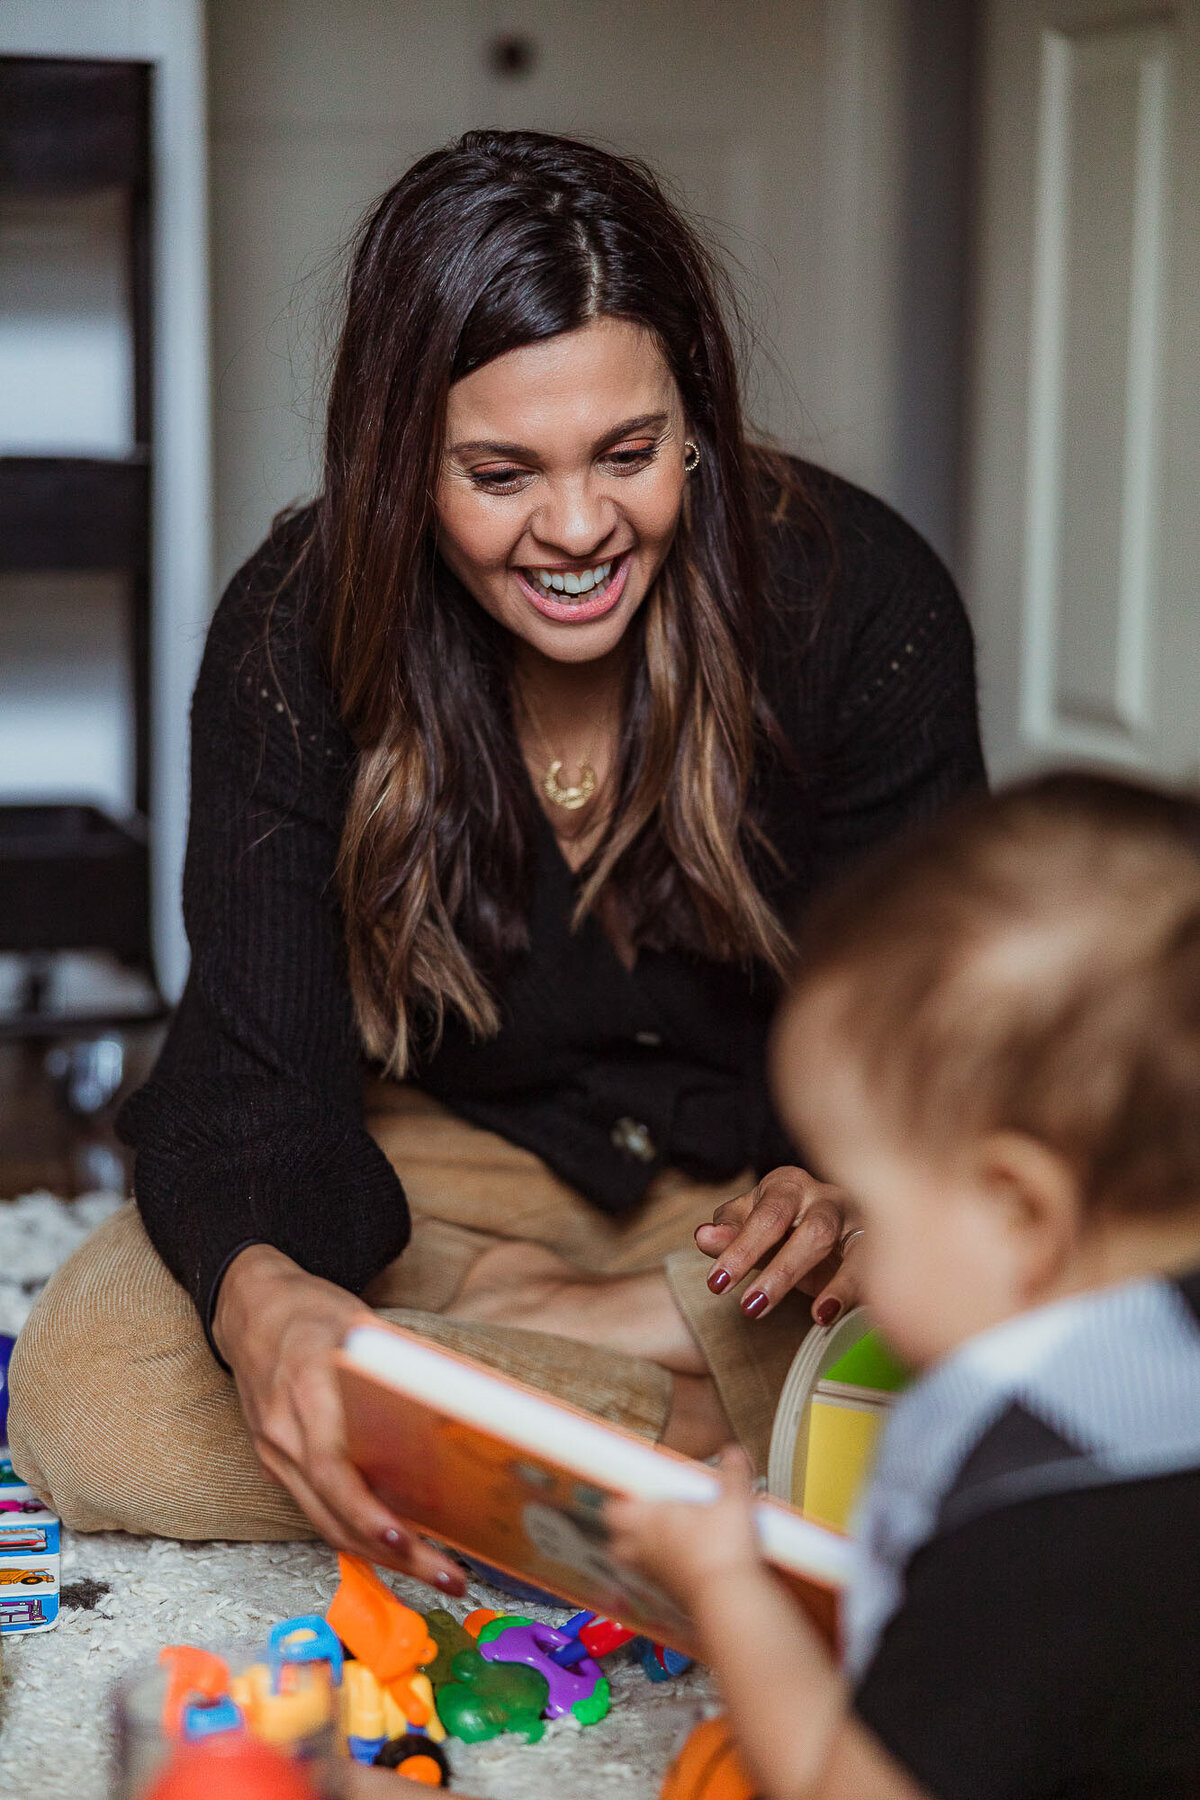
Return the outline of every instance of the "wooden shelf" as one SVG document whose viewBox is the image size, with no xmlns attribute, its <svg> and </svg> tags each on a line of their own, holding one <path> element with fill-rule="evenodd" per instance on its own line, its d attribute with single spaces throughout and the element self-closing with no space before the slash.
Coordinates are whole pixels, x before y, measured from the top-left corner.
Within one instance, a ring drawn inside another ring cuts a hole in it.
<svg viewBox="0 0 1200 1800">
<path fill-rule="evenodd" d="M 66 802 L 61 804 L 0 805 L 0 918 L 5 952 L 109 949 L 129 961 L 149 965 L 148 862 L 145 821 L 139 817 L 118 821 L 91 804 Z"/>
<path fill-rule="evenodd" d="M 144 452 L 123 459 L 0 456 L 0 570 L 122 570 L 142 573 L 147 566 L 149 533 L 149 465 Z"/>
<path fill-rule="evenodd" d="M 0 190 L 14 194 L 85 192 L 112 186 L 145 187 L 149 162 L 149 65 L 52 58 L 0 57 Z"/>
</svg>

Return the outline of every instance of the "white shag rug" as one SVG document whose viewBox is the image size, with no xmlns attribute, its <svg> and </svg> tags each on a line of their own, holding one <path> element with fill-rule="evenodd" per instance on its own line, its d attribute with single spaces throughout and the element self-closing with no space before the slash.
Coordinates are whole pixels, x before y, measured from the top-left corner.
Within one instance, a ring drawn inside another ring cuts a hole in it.
<svg viewBox="0 0 1200 1800">
<path fill-rule="evenodd" d="M 5 1634 L 0 1707 L 0 1800 L 36 1794 L 39 1800 L 107 1800 L 112 1774 L 111 1688 L 119 1677 L 172 1641 L 212 1645 L 263 1640 L 273 1622 L 304 1612 L 324 1611 L 338 1582 L 334 1555 L 324 1544 L 192 1544 L 113 1533 L 85 1535 L 63 1532 L 63 1603 L 56 1629 L 39 1635 Z M 700 1669 L 656 1685 L 618 1654 L 605 1660 L 614 1698 L 607 1720 L 583 1729 L 573 1719 L 551 1722 L 541 1743 L 532 1747 L 508 1736 L 475 1747 L 448 1742 L 456 1789 L 494 1800 L 656 1800 L 666 1766 L 689 1726 L 712 1708 L 712 1682 Z M 116 1195 L 92 1195 L 68 1204 L 43 1193 L 0 1204 L 0 1332 L 16 1333 L 53 1268 L 121 1201 Z M 464 1602 L 449 1602 L 400 1577 L 389 1577 L 398 1595 L 414 1607 L 446 1606 L 460 1617 L 482 1604 L 560 1621 L 564 1613 L 518 1603 L 476 1582 Z"/>
</svg>

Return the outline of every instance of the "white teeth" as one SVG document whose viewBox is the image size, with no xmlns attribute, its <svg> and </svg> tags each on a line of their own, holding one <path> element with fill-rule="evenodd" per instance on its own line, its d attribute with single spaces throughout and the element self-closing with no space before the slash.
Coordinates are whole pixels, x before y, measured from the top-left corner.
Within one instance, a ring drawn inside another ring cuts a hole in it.
<svg viewBox="0 0 1200 1800">
<path fill-rule="evenodd" d="M 544 590 L 568 594 L 572 596 L 584 595 L 607 582 L 613 565 L 612 560 L 591 569 L 578 572 L 556 572 L 543 569 L 529 572 L 541 584 Z"/>
</svg>

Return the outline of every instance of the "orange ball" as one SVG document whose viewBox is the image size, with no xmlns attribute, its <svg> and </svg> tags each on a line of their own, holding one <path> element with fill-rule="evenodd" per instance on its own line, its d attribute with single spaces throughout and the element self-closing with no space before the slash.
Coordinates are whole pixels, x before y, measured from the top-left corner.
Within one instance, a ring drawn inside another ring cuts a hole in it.
<svg viewBox="0 0 1200 1800">
<path fill-rule="evenodd" d="M 223 1734 L 206 1742 L 179 1745 L 144 1796 L 142 1800 L 213 1800 L 218 1794 L 222 1800 L 318 1800 L 317 1793 L 301 1766 L 267 1745 L 244 1737 Z"/>
<path fill-rule="evenodd" d="M 719 1717 L 703 1721 L 693 1730 L 666 1776 L 661 1792 L 661 1800 L 755 1800 L 754 1788 L 739 1758 L 725 1719 Z"/>
</svg>

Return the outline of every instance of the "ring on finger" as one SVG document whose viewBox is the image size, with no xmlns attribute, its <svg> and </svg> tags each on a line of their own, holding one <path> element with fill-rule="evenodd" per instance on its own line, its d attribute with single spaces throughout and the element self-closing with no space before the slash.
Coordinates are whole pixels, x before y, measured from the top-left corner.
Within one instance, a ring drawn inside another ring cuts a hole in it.
<svg viewBox="0 0 1200 1800">
<path fill-rule="evenodd" d="M 854 1240 L 865 1233 L 865 1227 L 855 1227 L 843 1235 L 838 1244 L 839 1254 L 843 1259 Z"/>
</svg>

